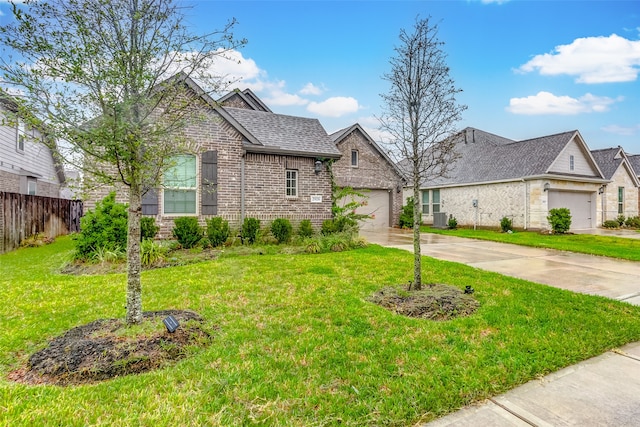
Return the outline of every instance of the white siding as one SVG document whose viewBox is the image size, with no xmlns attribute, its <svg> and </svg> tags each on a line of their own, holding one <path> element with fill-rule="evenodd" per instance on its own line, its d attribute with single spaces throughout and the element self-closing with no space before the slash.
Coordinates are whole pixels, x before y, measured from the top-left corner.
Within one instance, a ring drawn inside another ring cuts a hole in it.
<svg viewBox="0 0 640 427">
<path fill-rule="evenodd" d="M 582 145 L 577 142 L 575 136 L 566 146 L 551 166 L 549 170 L 550 173 L 557 173 L 578 175 L 585 176 L 598 176 L 597 171 L 584 150 Z M 573 155 L 574 163 L 574 169 L 570 170 L 570 159 Z"/>
<path fill-rule="evenodd" d="M 57 186 L 60 184 L 54 164 L 54 160 L 51 151 L 43 143 L 39 142 L 40 134 L 27 129 L 27 135 L 34 135 L 26 140 L 23 153 L 17 149 L 17 127 L 13 126 L 0 124 L 0 171 L 6 174 L 24 175 L 20 172 L 22 170 L 39 175 L 38 182 L 38 195 L 43 195 L 53 197 L 59 197 L 58 193 L 59 189 L 52 190 L 52 185 Z M 3 188 L 3 184 L 0 182 L 0 190 L 15 192 L 26 192 L 19 188 L 14 188 L 13 184 L 10 188 Z M 0 122 L 1 124 L 6 115 L 6 110 L 0 106 Z M 52 192 L 56 194 L 43 194 L 40 190 L 46 188 L 48 189 L 47 193 Z"/>
</svg>

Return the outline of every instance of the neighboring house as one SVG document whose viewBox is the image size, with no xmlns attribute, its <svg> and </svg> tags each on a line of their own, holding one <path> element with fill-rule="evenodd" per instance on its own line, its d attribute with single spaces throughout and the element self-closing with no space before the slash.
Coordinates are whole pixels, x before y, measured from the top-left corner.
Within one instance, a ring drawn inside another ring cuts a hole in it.
<svg viewBox="0 0 640 427">
<path fill-rule="evenodd" d="M 601 188 L 600 204 L 599 208 L 601 213 L 600 224 L 607 220 L 613 220 L 622 215 L 626 217 L 633 217 L 638 215 L 640 181 L 633 165 L 630 159 L 621 147 L 617 147 L 590 151 L 596 161 L 604 176 L 609 182 Z"/>
<path fill-rule="evenodd" d="M 636 176 L 640 182 L 640 155 L 628 155 L 628 158 L 631 165 L 636 174 Z M 640 214 L 640 190 L 639 188 L 638 203 L 638 211 Z"/>
<path fill-rule="evenodd" d="M 16 116 L 17 109 L 15 99 L 0 90 L 0 191 L 57 198 L 61 197 L 60 191 L 65 181 L 64 171 L 55 158 L 54 153 L 43 141 L 44 135 L 40 130 L 29 127 L 25 122 Z"/>
<path fill-rule="evenodd" d="M 386 154 L 365 131 L 358 123 L 336 132 L 330 136 L 342 154 L 341 158 L 334 163 L 332 169 L 337 186 L 350 187 L 362 192 L 367 197 L 366 205 L 358 209 L 358 213 L 371 215 L 371 219 L 365 221 L 360 228 L 365 229 L 383 228 L 398 225 L 402 202 L 402 189 L 404 185 L 404 181 L 400 172 Z"/>
<path fill-rule="evenodd" d="M 467 128 L 458 135 L 459 141 L 455 147 L 460 156 L 448 176 L 423 183 L 421 187 L 423 222 L 433 224 L 435 213 L 439 222 L 453 214 L 459 225 L 498 228 L 502 217 L 511 218 L 514 227 L 525 229 L 550 229 L 547 217 L 552 208 L 566 207 L 570 209 L 572 217 L 571 229 L 581 229 L 597 227 L 602 224 L 600 189 L 610 181 L 601 170 L 579 132 L 572 131 L 521 141 L 515 141 L 472 128 Z"/>
<path fill-rule="evenodd" d="M 163 238 L 170 235 L 174 218 L 182 216 L 198 216 L 202 225 L 207 217 L 219 216 L 228 220 L 236 228 L 246 216 L 261 219 L 264 225 L 276 218 L 288 218 L 295 224 L 304 219 L 310 219 L 317 229 L 323 220 L 331 218 L 331 180 L 326 165 L 328 161 L 338 159 L 341 154 L 318 120 L 272 113 L 251 91 L 234 91 L 216 102 L 207 95 L 190 78 L 185 78 L 186 89 L 200 95 L 195 102 L 200 102 L 201 119 L 184 130 L 197 145 L 196 151 L 175 157 L 175 166 L 165 172 L 162 187 L 148 192 L 143 199 L 143 215 L 155 216 Z M 92 190 L 84 210 L 91 208 L 113 188 L 101 188 Z M 126 202 L 126 193 L 121 191 L 118 195 L 118 201 Z"/>
</svg>

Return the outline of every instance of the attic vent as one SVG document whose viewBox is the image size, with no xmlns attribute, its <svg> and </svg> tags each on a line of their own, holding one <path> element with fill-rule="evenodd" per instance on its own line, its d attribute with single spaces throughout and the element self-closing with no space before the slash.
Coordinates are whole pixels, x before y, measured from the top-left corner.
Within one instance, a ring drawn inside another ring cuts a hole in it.
<svg viewBox="0 0 640 427">
<path fill-rule="evenodd" d="M 465 144 L 467 144 L 470 140 L 470 142 L 475 143 L 475 129 L 467 129 L 465 132 Z M 469 139 L 469 136 L 469 132 L 471 132 L 471 135 Z"/>
</svg>

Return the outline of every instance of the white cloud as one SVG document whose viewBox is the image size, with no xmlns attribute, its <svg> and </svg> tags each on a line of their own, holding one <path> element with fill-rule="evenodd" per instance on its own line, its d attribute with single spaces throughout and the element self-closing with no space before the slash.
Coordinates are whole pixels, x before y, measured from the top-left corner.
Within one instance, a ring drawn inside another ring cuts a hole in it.
<svg viewBox="0 0 640 427">
<path fill-rule="evenodd" d="M 298 106 L 307 105 L 309 101 L 299 96 L 294 94 L 290 94 L 283 91 L 270 91 L 270 94 L 263 99 L 267 105 L 282 106 Z"/>
<path fill-rule="evenodd" d="M 537 55 L 517 70 L 525 73 L 538 70 L 541 75 L 565 75 L 576 76 L 576 82 L 589 84 L 598 83 L 621 82 L 635 81 L 640 71 L 640 40 L 633 41 L 614 34 L 608 37 L 595 37 L 579 38 L 567 45 L 556 46 L 552 53 Z"/>
<path fill-rule="evenodd" d="M 616 125 L 609 125 L 601 128 L 603 131 L 614 134 L 624 136 L 634 136 L 640 132 L 640 124 L 633 126 L 626 126 L 628 127 Z"/>
<path fill-rule="evenodd" d="M 307 110 L 318 115 L 332 117 L 340 117 L 344 115 L 356 112 L 360 109 L 358 102 L 354 97 L 331 97 L 322 102 L 313 102 L 309 103 Z"/>
<path fill-rule="evenodd" d="M 535 95 L 522 98 L 511 98 L 509 105 L 506 110 L 514 114 L 527 115 L 543 115 L 547 114 L 564 115 L 574 115 L 583 113 L 600 112 L 607 112 L 613 103 L 621 101 L 621 97 L 615 99 L 607 97 L 601 97 L 595 96 L 589 93 L 579 98 L 573 98 L 569 96 L 557 96 L 549 92 L 542 91 Z"/>
<path fill-rule="evenodd" d="M 303 95 L 318 95 L 322 94 L 323 90 L 322 88 L 318 87 L 311 83 L 307 83 L 300 91 L 299 93 Z"/>
</svg>

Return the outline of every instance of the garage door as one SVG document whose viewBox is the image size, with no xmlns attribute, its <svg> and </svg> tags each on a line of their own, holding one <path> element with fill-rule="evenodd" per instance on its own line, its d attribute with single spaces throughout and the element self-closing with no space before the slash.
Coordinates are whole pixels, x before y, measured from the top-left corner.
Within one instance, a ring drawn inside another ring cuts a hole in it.
<svg viewBox="0 0 640 427">
<path fill-rule="evenodd" d="M 387 228 L 390 226 L 389 219 L 389 204 L 390 196 L 388 190 L 367 190 L 364 194 L 368 197 L 366 206 L 362 206 L 356 210 L 357 213 L 370 215 L 374 217 L 361 223 L 361 229 L 366 230 L 370 230 L 383 228 Z"/>
<path fill-rule="evenodd" d="M 568 208 L 571 213 L 571 229 L 580 229 L 593 228 L 592 218 L 595 214 L 592 210 L 592 193 L 563 191 L 557 191 L 549 190 L 549 209 L 558 208 Z"/>
</svg>

